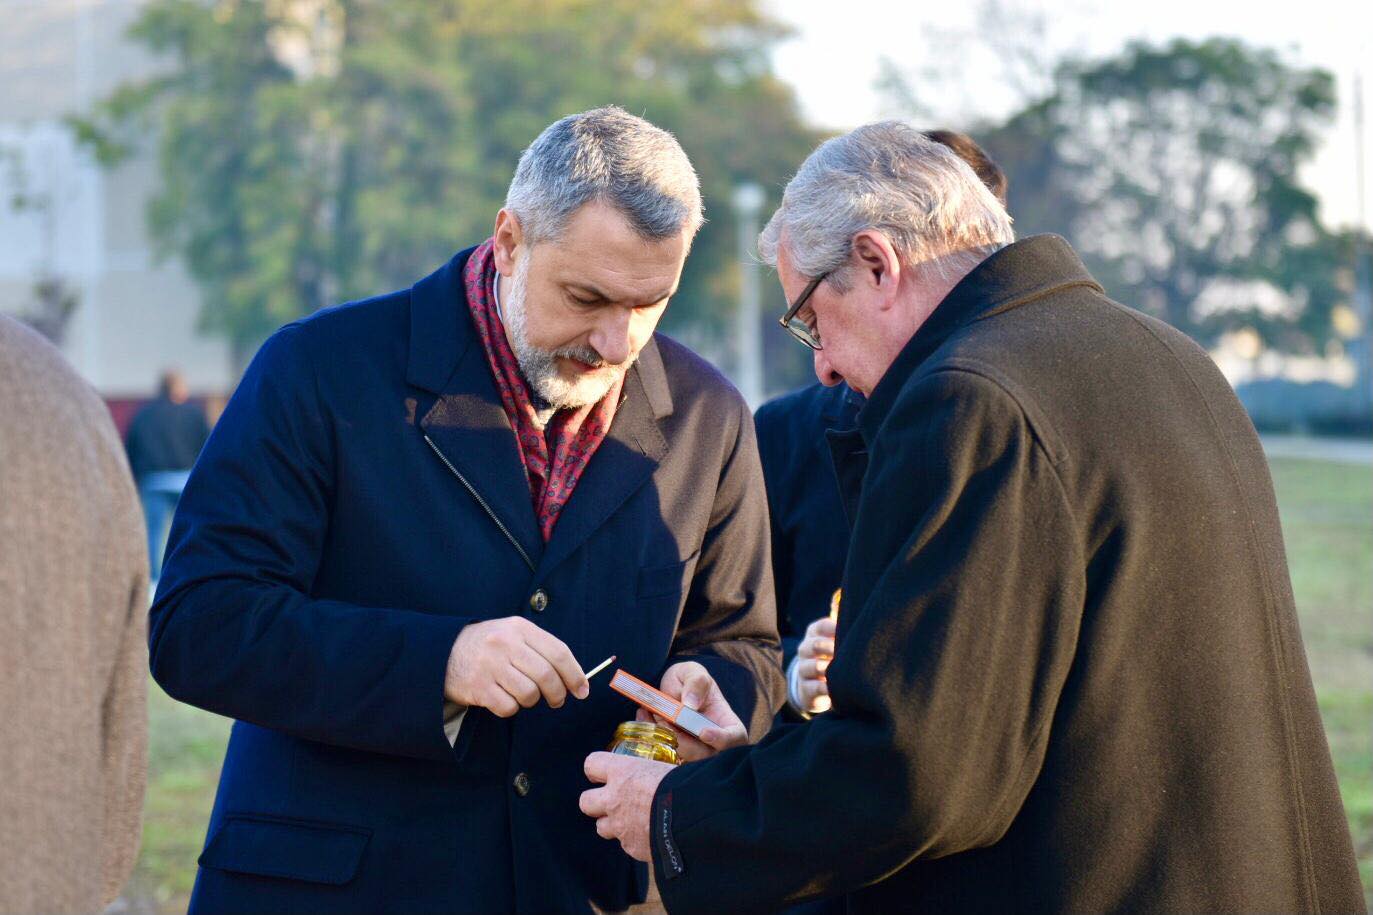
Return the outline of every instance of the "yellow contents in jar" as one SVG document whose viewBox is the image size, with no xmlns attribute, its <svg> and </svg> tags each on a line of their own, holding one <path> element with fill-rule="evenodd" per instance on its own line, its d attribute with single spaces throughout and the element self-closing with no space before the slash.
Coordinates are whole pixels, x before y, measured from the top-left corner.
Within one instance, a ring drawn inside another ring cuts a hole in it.
<svg viewBox="0 0 1373 915">
<path fill-rule="evenodd" d="M 615 731 L 614 737 L 607 749 L 612 753 L 656 760 L 678 766 L 681 762 L 678 753 L 678 744 L 675 732 L 651 722 L 629 721 L 620 724 Z"/>
</svg>

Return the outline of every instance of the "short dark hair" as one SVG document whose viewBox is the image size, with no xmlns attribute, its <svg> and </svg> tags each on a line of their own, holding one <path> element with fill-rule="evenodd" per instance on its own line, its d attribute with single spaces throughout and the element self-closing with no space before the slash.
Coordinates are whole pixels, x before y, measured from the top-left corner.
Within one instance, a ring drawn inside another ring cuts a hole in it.
<svg viewBox="0 0 1373 915">
<path fill-rule="evenodd" d="M 185 388 L 185 381 L 184 377 L 179 369 L 171 368 L 163 371 L 159 376 L 158 393 L 163 398 L 170 398 L 176 388 Z"/>
<path fill-rule="evenodd" d="M 1004 206 L 1007 202 L 1008 179 L 1005 173 L 975 141 L 966 134 L 944 129 L 924 131 L 924 136 L 951 149 L 972 168 L 976 175 Z"/>
</svg>

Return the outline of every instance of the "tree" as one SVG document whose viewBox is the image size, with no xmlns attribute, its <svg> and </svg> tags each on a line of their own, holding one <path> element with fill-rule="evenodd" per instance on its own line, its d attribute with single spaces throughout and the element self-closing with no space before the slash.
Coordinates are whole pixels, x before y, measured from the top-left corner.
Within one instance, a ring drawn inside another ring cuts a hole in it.
<svg viewBox="0 0 1373 915">
<path fill-rule="evenodd" d="M 63 342 L 71 319 L 80 303 L 80 295 L 73 283 L 58 274 L 55 265 L 57 238 L 57 201 L 52 186 L 36 186 L 25 166 L 24 157 L 18 149 L 0 147 L 0 164 L 6 172 L 4 184 L 11 190 L 3 204 L 17 215 L 27 214 L 37 220 L 40 239 L 40 250 L 29 304 L 15 316 L 59 347 Z"/>
<path fill-rule="evenodd" d="M 1268 345 L 1287 351 L 1315 351 L 1329 338 L 1331 310 L 1348 296 L 1335 282 L 1350 246 L 1321 226 L 1315 196 L 1299 184 L 1298 169 L 1314 152 L 1318 131 L 1331 119 L 1335 104 L 1333 80 L 1327 71 L 1292 67 L 1274 53 L 1225 38 L 1194 42 L 1179 39 L 1161 47 L 1136 42 L 1111 59 L 1088 63 L 1070 62 L 1058 68 L 1052 95 L 1029 105 L 983 135 L 987 146 L 1011 176 L 1010 206 L 1020 232 L 1056 231 L 1068 236 L 1112 294 L 1168 321 L 1209 346 L 1226 332 L 1244 327 L 1256 329 Z"/>
<path fill-rule="evenodd" d="M 1335 109 L 1334 81 L 1328 71 L 1295 67 L 1275 52 L 1224 38 L 1161 44 L 1134 43 L 1108 59 L 1088 60 L 1080 49 L 1049 54 L 1042 13 L 996 0 L 983 0 L 976 8 L 976 29 L 953 36 L 927 34 L 925 44 L 944 53 L 923 69 L 885 64 L 879 86 L 890 111 L 926 122 L 938 111 L 949 112 L 982 143 L 1010 176 L 1009 205 L 1020 236 L 1047 231 L 1066 235 L 1113 296 L 1167 320 L 1209 347 L 1230 331 L 1252 328 L 1269 347 L 1289 352 L 1319 352 L 1331 338 L 1333 310 L 1349 298 L 1350 241 L 1323 228 L 1314 198 L 1297 177 Z M 990 84 L 1000 87 L 996 98 L 968 90 Z M 1004 116 L 994 108 L 1008 97 L 1013 103 Z"/>
<path fill-rule="evenodd" d="M 701 231 L 668 323 L 713 326 L 732 303 L 736 281 L 727 192 L 745 176 L 775 190 L 818 139 L 801 124 L 794 97 L 771 73 L 765 50 L 783 32 L 752 1 L 690 0 L 672 5 L 603 0 L 151 0 L 130 32 L 133 39 L 162 56 L 168 66 L 161 76 L 122 87 L 72 127 L 107 162 L 119 161 L 140 135 L 156 135 L 163 183 L 149 210 L 150 231 L 163 253 L 181 255 L 203 292 L 202 326 L 229 339 L 241 359 L 275 326 L 325 305 L 407 285 L 445 260 L 455 248 L 487 237 L 520 152 L 547 123 L 573 111 L 615 102 L 676 132 L 700 171 L 711 222 Z"/>
</svg>

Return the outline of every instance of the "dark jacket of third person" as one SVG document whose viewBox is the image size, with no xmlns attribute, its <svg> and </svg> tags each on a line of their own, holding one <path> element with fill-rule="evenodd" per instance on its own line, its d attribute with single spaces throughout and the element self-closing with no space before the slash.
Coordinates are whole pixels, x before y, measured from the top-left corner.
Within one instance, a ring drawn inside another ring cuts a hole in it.
<svg viewBox="0 0 1373 915">
<path fill-rule="evenodd" d="M 863 398 L 844 384 L 828 387 L 817 383 L 769 401 L 755 412 L 755 427 L 766 486 L 771 523 L 773 569 L 785 666 L 790 663 L 809 623 L 828 613 L 833 592 L 839 588 L 847 555 L 849 531 L 826 437 L 828 430 L 852 430 Z"/>
</svg>

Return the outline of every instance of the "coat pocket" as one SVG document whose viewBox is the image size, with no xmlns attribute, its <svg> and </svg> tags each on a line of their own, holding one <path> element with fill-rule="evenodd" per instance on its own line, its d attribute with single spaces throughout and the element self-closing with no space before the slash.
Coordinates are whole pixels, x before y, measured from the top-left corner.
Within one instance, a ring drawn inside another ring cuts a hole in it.
<svg viewBox="0 0 1373 915">
<path fill-rule="evenodd" d="M 205 848 L 197 862 L 202 866 L 226 871 L 333 885 L 343 885 L 354 879 L 372 831 L 350 826 L 249 815 L 228 815 Z"/>
<path fill-rule="evenodd" d="M 672 564 L 641 569 L 638 575 L 636 595 L 639 599 L 643 599 L 680 594 L 684 589 L 690 573 L 699 555 L 699 551 L 686 559 Z"/>
</svg>

